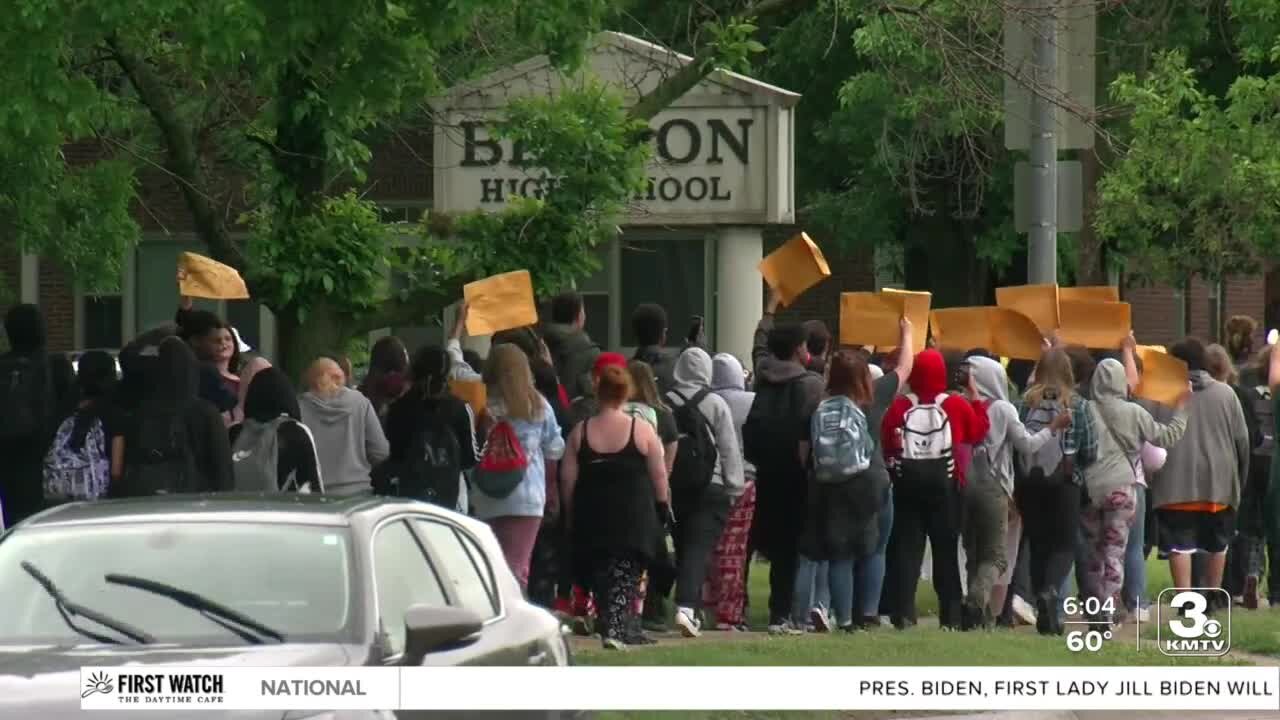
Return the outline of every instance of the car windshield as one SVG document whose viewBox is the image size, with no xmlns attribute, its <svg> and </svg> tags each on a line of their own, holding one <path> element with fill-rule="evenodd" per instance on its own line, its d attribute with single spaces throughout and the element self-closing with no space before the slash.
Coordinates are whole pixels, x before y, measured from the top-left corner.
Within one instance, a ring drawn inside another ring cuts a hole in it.
<svg viewBox="0 0 1280 720">
<path fill-rule="evenodd" d="M 159 644 L 239 645 L 247 640 L 210 615 L 166 596 L 117 582 L 107 582 L 106 576 L 133 576 L 194 593 L 279 632 L 290 642 L 332 642 L 347 633 L 352 611 L 352 570 L 349 534 L 346 528 L 254 523 L 146 523 L 112 524 L 21 529 L 0 541 L 0 579 L 4 611 L 0 613 L 0 644 L 71 645 L 89 642 L 65 623 L 53 598 L 21 564 L 36 566 L 69 600 L 150 634 Z M 81 619 L 80 623 L 108 636 L 111 630 Z"/>
</svg>

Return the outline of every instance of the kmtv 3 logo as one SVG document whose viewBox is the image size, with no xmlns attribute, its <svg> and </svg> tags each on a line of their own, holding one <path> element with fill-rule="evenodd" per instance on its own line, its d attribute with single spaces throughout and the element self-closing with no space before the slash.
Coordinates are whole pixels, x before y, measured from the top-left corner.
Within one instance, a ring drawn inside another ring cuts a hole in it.
<svg viewBox="0 0 1280 720">
<path fill-rule="evenodd" d="M 1221 588 L 1169 588 L 1160 593 L 1157 603 L 1157 640 L 1160 652 L 1170 656 L 1192 656 L 1215 657 L 1225 655 L 1231 648 L 1231 599 L 1229 594 Z M 1214 604 L 1213 615 L 1210 615 L 1210 603 Z"/>
</svg>

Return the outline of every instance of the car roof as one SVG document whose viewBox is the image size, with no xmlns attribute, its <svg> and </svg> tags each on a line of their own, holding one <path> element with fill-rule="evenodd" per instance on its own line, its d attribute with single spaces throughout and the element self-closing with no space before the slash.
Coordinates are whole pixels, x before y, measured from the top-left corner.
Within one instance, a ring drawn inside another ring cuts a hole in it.
<svg viewBox="0 0 1280 720">
<path fill-rule="evenodd" d="M 448 512 L 432 505 L 409 499 L 365 495 L 342 497 L 290 493 L 248 494 L 220 494 L 172 495 L 127 499 L 68 503 L 45 511 L 27 520 L 21 527 L 27 528 L 116 523 L 196 521 L 201 522 L 245 522 L 334 526 L 349 526 L 358 516 L 373 520 L 407 507 L 419 512 L 443 515 Z"/>
</svg>

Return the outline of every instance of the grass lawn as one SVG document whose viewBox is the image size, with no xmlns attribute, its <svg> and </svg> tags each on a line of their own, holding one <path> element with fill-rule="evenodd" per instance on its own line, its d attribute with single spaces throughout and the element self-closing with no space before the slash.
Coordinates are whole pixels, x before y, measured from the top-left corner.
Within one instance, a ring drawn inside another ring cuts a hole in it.
<svg viewBox="0 0 1280 720">
<path fill-rule="evenodd" d="M 1051 666 L 1056 665 L 1140 665 L 1163 666 L 1244 662 L 1240 660 L 1173 658 L 1162 655 L 1154 645 L 1155 623 L 1144 624 L 1142 649 L 1135 648 L 1134 625 L 1124 625 L 1099 653 L 1069 652 L 1062 638 L 1043 638 L 1029 628 L 978 633 L 941 632 L 936 623 L 937 600 L 930 583 L 921 582 L 917 600 L 921 619 L 919 626 L 905 633 L 886 628 L 867 633 L 772 637 L 760 633 L 736 634 L 707 632 L 697 641 L 673 641 L 624 653 L 605 652 L 595 642 L 580 647 L 577 653 L 578 662 L 589 665 L 812 665 L 816 666 L 983 665 Z M 1235 609 L 1232 616 L 1234 649 L 1280 657 L 1280 611 L 1247 611 Z M 752 568 L 750 583 L 752 627 L 760 629 L 767 624 L 768 565 L 758 564 Z M 1148 595 L 1152 599 L 1171 584 L 1167 563 L 1153 559 L 1148 562 Z"/>
</svg>

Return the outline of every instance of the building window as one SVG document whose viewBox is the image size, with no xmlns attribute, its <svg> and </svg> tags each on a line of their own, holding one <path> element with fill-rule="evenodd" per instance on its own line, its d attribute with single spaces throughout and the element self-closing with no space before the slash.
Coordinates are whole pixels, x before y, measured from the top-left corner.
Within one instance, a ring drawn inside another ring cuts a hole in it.
<svg viewBox="0 0 1280 720">
<path fill-rule="evenodd" d="M 636 347 L 637 343 L 630 321 L 631 312 L 641 303 L 658 303 L 666 309 L 669 325 L 669 341 L 676 343 L 688 330 L 692 316 L 706 316 L 706 273 L 705 240 L 701 238 L 651 240 L 625 238 L 621 239 L 621 305 L 620 312 L 622 345 L 629 348 Z"/>
<path fill-rule="evenodd" d="M 86 295 L 81 297 L 82 336 L 80 339 L 81 349 L 117 349 L 123 346 L 123 305 L 121 295 Z"/>
</svg>

